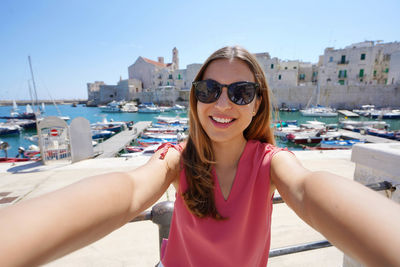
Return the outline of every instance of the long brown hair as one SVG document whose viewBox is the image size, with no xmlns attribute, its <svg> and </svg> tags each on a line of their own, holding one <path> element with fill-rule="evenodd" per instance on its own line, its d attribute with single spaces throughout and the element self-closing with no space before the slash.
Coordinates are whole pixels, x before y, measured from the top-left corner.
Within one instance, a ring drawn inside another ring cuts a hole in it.
<svg viewBox="0 0 400 267">
<path fill-rule="evenodd" d="M 188 187 L 186 191 L 182 194 L 187 207 L 192 213 L 201 218 L 206 217 L 211 217 L 219 220 L 224 219 L 216 209 L 214 195 L 214 184 L 212 176 L 212 167 L 215 162 L 215 158 L 210 140 L 200 123 L 197 111 L 197 100 L 192 86 L 190 94 L 189 127 L 189 136 L 184 150 L 182 156 Z M 271 144 L 275 144 L 272 128 L 270 128 L 272 108 L 270 98 L 270 93 L 264 72 L 254 56 L 245 49 L 239 46 L 232 47 L 224 47 L 216 51 L 205 61 L 194 80 L 198 81 L 202 80 L 204 73 L 212 61 L 219 59 L 226 59 L 230 60 L 237 59 L 241 60 L 246 63 L 254 75 L 255 80 L 260 86 L 260 91 L 258 96 L 261 100 L 260 105 L 256 114 L 253 118 L 249 126 L 244 130 L 244 136 L 247 141 L 252 139 Z"/>
</svg>

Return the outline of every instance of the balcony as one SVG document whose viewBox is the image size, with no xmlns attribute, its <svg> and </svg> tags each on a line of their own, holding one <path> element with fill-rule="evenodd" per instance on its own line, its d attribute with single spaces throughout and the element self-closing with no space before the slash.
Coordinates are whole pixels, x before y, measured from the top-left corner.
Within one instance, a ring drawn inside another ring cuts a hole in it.
<svg viewBox="0 0 400 267">
<path fill-rule="evenodd" d="M 347 60 L 342 60 L 337 62 L 338 65 L 342 65 L 349 64 L 349 61 Z"/>
</svg>

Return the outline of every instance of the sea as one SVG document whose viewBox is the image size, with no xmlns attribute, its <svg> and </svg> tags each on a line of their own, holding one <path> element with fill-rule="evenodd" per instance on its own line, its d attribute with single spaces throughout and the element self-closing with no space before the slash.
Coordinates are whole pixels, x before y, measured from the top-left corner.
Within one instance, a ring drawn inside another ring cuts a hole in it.
<svg viewBox="0 0 400 267">
<path fill-rule="evenodd" d="M 135 122 L 142 121 L 157 121 L 156 117 L 160 115 L 165 116 L 174 116 L 187 117 L 187 112 L 177 113 L 173 111 L 156 114 L 134 113 L 108 113 L 102 112 L 98 107 L 87 107 L 83 105 L 78 105 L 74 107 L 70 105 L 47 105 L 43 114 L 43 116 L 69 116 L 70 120 L 66 123 L 70 123 L 75 117 L 85 117 L 90 123 L 101 122 L 105 117 L 108 121 L 112 120 L 117 121 Z M 34 143 L 33 143 L 25 138 L 36 134 L 36 130 L 24 130 L 21 134 L 17 135 L 0 136 L 0 140 L 8 143 L 10 146 L 7 152 L 9 157 L 15 157 L 18 153 L 18 148 L 21 147 L 27 148 Z M 279 112 L 274 115 L 274 119 L 278 121 L 297 120 L 299 124 L 312 120 L 318 120 L 330 124 L 334 124 L 345 118 L 344 116 L 340 115 L 334 118 L 316 117 L 304 117 L 298 112 Z M 302 150 L 302 147 L 294 144 L 276 139 L 278 147 L 287 147 L 291 150 Z M 389 120 L 385 120 L 390 126 L 389 130 L 400 130 L 400 119 L 393 119 Z M 9 116 L 12 106 L 0 106 L 0 116 Z M 369 118 L 361 117 L 359 118 L 348 118 L 352 120 L 372 120 Z M 0 157 L 4 157 L 4 152 L 0 150 Z M 24 111 L 25 107 L 19 107 L 21 113 Z M 6 120 L 0 120 L 0 122 L 5 122 Z"/>
</svg>

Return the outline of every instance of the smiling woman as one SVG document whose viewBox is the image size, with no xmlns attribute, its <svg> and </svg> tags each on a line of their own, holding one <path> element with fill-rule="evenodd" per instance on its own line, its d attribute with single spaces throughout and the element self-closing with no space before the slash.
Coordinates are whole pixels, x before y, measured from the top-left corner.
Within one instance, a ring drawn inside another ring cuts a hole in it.
<svg viewBox="0 0 400 267">
<path fill-rule="evenodd" d="M 371 266 L 400 266 L 400 259 L 397 251 L 400 246 L 400 206 L 363 186 L 347 179 L 325 172 L 312 172 L 304 168 L 293 154 L 275 146 L 270 124 L 271 108 L 265 76 L 253 55 L 242 47 L 223 47 L 211 55 L 200 70 L 191 88 L 190 105 L 190 128 L 188 140 L 179 146 L 165 145 L 144 165 L 130 172 L 112 173 L 92 177 L 55 192 L 5 208 L 0 210 L 0 262 L 6 266 L 30 266 L 45 263 L 97 240 L 126 223 L 156 202 L 172 183 L 177 191 L 169 238 L 163 242 L 161 260 L 162 266 L 266 266 L 268 261 L 273 192 L 277 189 L 285 202 L 306 222 L 319 231 L 333 244 L 364 264 Z"/>
</svg>

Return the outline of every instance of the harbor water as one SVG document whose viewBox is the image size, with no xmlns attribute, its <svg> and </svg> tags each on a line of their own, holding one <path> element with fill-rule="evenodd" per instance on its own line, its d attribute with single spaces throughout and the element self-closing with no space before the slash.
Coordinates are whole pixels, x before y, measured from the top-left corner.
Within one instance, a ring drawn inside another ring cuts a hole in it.
<svg viewBox="0 0 400 267">
<path fill-rule="evenodd" d="M 83 105 L 78 105 L 77 107 L 73 107 L 70 105 L 47 105 L 45 108 L 44 116 L 70 116 L 69 124 L 75 117 L 85 117 L 90 123 L 101 122 L 105 117 L 108 121 L 112 120 L 117 121 L 135 122 L 142 121 L 157 121 L 156 117 L 160 115 L 165 116 L 174 116 L 187 117 L 187 112 L 177 113 L 173 111 L 169 112 L 165 112 L 158 114 L 132 113 L 107 113 L 101 112 L 99 108 L 95 107 L 87 107 Z M 15 157 L 18 153 L 18 147 L 28 148 L 33 143 L 25 138 L 36 134 L 36 130 L 24 130 L 18 135 L 14 135 L 0 136 L 0 140 L 9 143 L 10 147 L 8 151 L 8 157 Z M 275 120 L 282 121 L 293 120 L 297 120 L 299 124 L 312 120 L 318 120 L 330 124 L 334 124 L 345 118 L 344 116 L 340 115 L 336 117 L 320 117 L 316 118 L 312 117 L 304 117 L 298 112 L 280 112 L 275 115 Z M 297 150 L 302 149 L 301 147 L 288 142 L 284 142 L 278 139 L 277 140 L 277 145 L 281 147 L 287 147 L 291 150 Z M 400 119 L 392 119 L 390 120 L 385 120 L 390 126 L 389 130 L 400 130 Z M 0 116 L 9 116 L 12 106 L 0 106 Z M 372 120 L 364 117 L 360 117 L 358 118 L 349 118 L 349 120 Z M 4 157 L 4 153 L 0 150 L 0 157 Z M 20 107 L 20 113 L 26 108 L 24 107 Z M 7 120 L 0 120 L 1 122 L 5 122 Z"/>
</svg>

